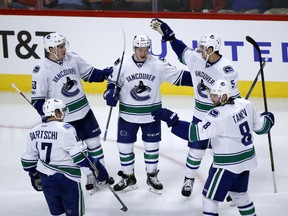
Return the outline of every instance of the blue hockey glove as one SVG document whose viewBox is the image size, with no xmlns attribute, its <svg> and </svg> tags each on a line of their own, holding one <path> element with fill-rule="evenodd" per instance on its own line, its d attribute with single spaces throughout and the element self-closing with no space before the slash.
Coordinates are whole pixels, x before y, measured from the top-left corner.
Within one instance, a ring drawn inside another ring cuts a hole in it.
<svg viewBox="0 0 288 216">
<path fill-rule="evenodd" d="M 263 116 L 270 121 L 271 125 L 271 128 L 273 126 L 275 122 L 274 115 L 273 113 L 269 112 L 265 112 L 261 113 L 261 116 Z"/>
<path fill-rule="evenodd" d="M 152 19 L 151 24 L 150 22 L 150 27 L 154 30 L 158 31 L 162 36 L 162 41 L 173 41 L 175 38 L 175 34 L 171 28 L 164 22 L 159 19 L 155 18 L 157 19 Z"/>
<path fill-rule="evenodd" d="M 104 71 L 102 72 L 105 79 L 107 80 L 109 76 L 113 73 L 113 67 L 108 67 L 102 70 Z"/>
<path fill-rule="evenodd" d="M 104 92 L 103 97 L 106 101 L 106 104 L 109 106 L 115 107 L 116 106 L 119 99 L 120 92 L 118 88 L 116 89 L 116 93 L 117 94 L 113 95 L 114 93 L 114 89 L 108 89 Z"/>
<path fill-rule="evenodd" d="M 109 183 L 109 177 L 108 173 L 106 169 L 98 159 L 94 159 L 94 163 L 98 171 L 97 175 L 96 176 L 97 180 L 101 182 L 105 182 Z"/>
<path fill-rule="evenodd" d="M 156 110 L 151 113 L 155 120 L 157 121 L 161 120 L 166 122 L 168 127 L 170 127 L 176 124 L 179 120 L 179 118 L 177 114 L 168 109 L 164 108 L 161 108 Z"/>
<path fill-rule="evenodd" d="M 37 171 L 35 172 L 29 172 L 30 180 L 31 178 L 31 183 L 33 187 L 36 191 L 42 191 L 42 187 L 41 180 L 39 174 L 39 172 Z"/>
</svg>

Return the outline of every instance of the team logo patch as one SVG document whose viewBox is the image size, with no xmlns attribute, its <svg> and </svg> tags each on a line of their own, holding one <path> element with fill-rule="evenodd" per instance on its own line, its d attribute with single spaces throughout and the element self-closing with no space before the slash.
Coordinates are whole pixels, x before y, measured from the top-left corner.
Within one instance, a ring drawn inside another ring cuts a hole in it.
<svg viewBox="0 0 288 216">
<path fill-rule="evenodd" d="M 72 127 L 72 125 L 71 124 L 67 123 L 62 126 L 66 129 L 68 129 Z"/>
<path fill-rule="evenodd" d="M 120 136 L 125 136 L 126 137 L 128 133 L 126 132 L 128 131 L 122 130 L 120 132 Z"/>
<path fill-rule="evenodd" d="M 78 84 L 76 80 L 71 79 L 68 77 L 66 77 L 66 83 L 64 83 L 62 88 L 61 91 L 62 94 L 68 97 L 71 97 L 77 95 L 80 91 L 81 90 L 77 87 L 77 83 Z"/>
<path fill-rule="evenodd" d="M 38 73 L 40 70 L 40 66 L 38 65 L 34 67 L 33 72 L 34 73 Z"/>
<path fill-rule="evenodd" d="M 144 81 L 140 81 L 138 86 L 133 86 L 135 87 L 131 89 L 130 93 L 131 97 L 137 101 L 145 101 L 149 99 L 150 99 L 150 97 L 149 93 L 151 92 L 151 88 L 150 87 L 145 85 L 143 82 Z"/>
<path fill-rule="evenodd" d="M 210 110 L 208 114 L 214 118 L 217 118 L 215 117 L 219 116 L 220 112 L 218 110 L 214 109 Z"/>
<path fill-rule="evenodd" d="M 224 72 L 227 74 L 227 73 L 231 73 L 235 71 L 234 70 L 232 66 L 227 66 L 223 68 Z"/>
</svg>

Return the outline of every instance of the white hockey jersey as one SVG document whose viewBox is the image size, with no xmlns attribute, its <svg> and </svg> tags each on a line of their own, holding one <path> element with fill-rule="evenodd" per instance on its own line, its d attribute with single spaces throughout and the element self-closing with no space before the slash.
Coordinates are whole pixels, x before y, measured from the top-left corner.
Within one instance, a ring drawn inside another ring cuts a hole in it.
<svg viewBox="0 0 288 216">
<path fill-rule="evenodd" d="M 64 101 L 68 107 L 69 111 L 69 115 L 65 115 L 65 122 L 69 122 L 81 119 L 86 115 L 90 108 L 88 101 L 84 92 L 81 80 L 87 81 L 92 72 L 94 68 L 93 66 L 87 63 L 76 54 L 75 53 L 67 52 L 65 57 L 63 61 L 54 62 L 47 58 L 40 62 L 40 64 L 35 67 L 32 74 L 32 100 L 43 99 L 56 98 L 60 99 Z"/>
<path fill-rule="evenodd" d="M 238 83 L 239 78 L 237 73 L 232 66 L 230 61 L 226 58 L 222 56 L 217 62 L 211 65 L 208 63 L 205 64 L 205 60 L 202 58 L 201 54 L 192 49 L 186 48 L 182 55 L 182 62 L 187 65 L 191 74 L 194 88 L 195 102 L 194 116 L 201 120 L 206 112 L 215 106 L 214 105 L 206 91 L 202 91 L 200 88 L 200 83 L 203 82 L 203 84 L 209 88 L 214 85 L 215 81 L 222 79 L 226 80 L 232 84 L 233 89 L 232 96 L 237 97 L 239 96 Z"/>
<path fill-rule="evenodd" d="M 203 121 L 198 123 L 198 125 L 190 124 L 189 135 L 189 141 L 198 140 L 204 140 L 212 137 L 213 161 L 213 167 L 219 168 L 220 167 L 228 170 L 234 173 L 240 173 L 246 170 L 249 170 L 256 167 L 257 163 L 253 141 L 253 130 L 258 134 L 268 133 L 268 131 L 270 122 L 258 113 L 249 101 L 241 98 L 234 99 L 235 104 L 226 104 L 223 106 L 216 107 L 212 109 L 204 116 Z"/>
<path fill-rule="evenodd" d="M 30 130 L 26 149 L 21 158 L 22 165 L 25 170 L 29 170 L 29 168 L 36 166 L 38 171 L 47 175 L 52 175 L 56 173 L 62 173 L 68 178 L 75 181 L 80 182 L 81 173 L 80 168 L 76 163 L 83 161 L 85 157 L 82 153 L 82 151 L 86 151 L 87 147 L 83 142 L 76 137 L 76 132 L 73 126 L 72 127 L 69 123 L 65 123 L 57 121 L 51 121 L 51 122 L 39 124 Z"/>
<path fill-rule="evenodd" d="M 182 76 L 183 70 L 170 65 L 170 64 L 153 56 L 149 55 L 145 62 L 143 64 L 137 65 L 134 61 L 132 56 L 125 58 L 123 62 L 118 84 L 121 88 L 119 102 L 120 117 L 129 122 L 138 123 L 149 123 L 155 121 L 150 113 L 158 108 L 162 108 L 162 101 L 160 91 L 161 84 L 166 81 L 175 85 Z M 112 76 L 109 77 L 108 82 L 111 83 L 115 83 L 116 81 L 120 65 L 118 64 L 114 69 Z"/>
</svg>

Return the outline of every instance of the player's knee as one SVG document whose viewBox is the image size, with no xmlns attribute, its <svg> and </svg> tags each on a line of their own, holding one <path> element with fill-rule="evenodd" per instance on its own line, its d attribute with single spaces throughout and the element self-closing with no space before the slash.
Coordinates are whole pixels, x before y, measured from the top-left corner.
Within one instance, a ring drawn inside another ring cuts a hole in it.
<svg viewBox="0 0 288 216">
<path fill-rule="evenodd" d="M 152 151 L 150 150 L 154 151 L 157 150 L 158 152 L 159 148 L 159 142 L 143 142 L 144 144 L 145 150 Z"/>
<path fill-rule="evenodd" d="M 117 143 L 119 152 L 121 153 L 119 154 L 131 154 L 133 153 L 134 143 Z"/>
<path fill-rule="evenodd" d="M 97 137 L 90 138 L 85 140 L 85 142 L 88 148 L 90 149 L 94 149 L 100 146 L 101 146 L 100 137 L 101 136 L 97 136 Z"/>
<path fill-rule="evenodd" d="M 247 205 L 251 203 L 251 202 L 247 193 L 248 192 L 240 192 L 242 193 L 236 192 L 229 192 L 230 195 L 233 201 L 236 205 L 237 206 L 239 207 Z"/>
<path fill-rule="evenodd" d="M 189 149 L 189 153 L 192 157 L 201 159 L 201 157 L 202 159 L 204 155 L 206 150 L 199 149 L 195 149 L 191 148 Z"/>
<path fill-rule="evenodd" d="M 207 198 L 203 196 L 202 198 L 203 214 L 204 215 L 218 215 L 218 202 Z"/>
</svg>

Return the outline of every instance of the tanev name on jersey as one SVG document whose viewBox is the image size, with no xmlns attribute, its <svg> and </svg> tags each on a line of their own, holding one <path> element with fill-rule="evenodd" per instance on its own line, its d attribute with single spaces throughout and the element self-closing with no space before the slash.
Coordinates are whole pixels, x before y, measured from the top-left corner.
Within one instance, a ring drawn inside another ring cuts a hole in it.
<svg viewBox="0 0 288 216">
<path fill-rule="evenodd" d="M 50 139 L 57 140 L 58 134 L 58 132 L 54 131 L 46 131 L 38 130 L 30 133 L 30 137 L 31 141 L 35 140 L 36 139 L 48 139 L 48 140 Z"/>
</svg>

